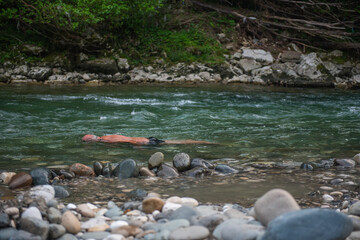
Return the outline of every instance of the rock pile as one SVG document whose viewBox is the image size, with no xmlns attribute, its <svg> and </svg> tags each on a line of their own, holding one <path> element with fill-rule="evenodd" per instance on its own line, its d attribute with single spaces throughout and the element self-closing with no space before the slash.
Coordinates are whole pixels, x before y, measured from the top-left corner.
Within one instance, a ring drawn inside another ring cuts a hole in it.
<svg viewBox="0 0 360 240">
<path fill-rule="evenodd" d="M 176 240 L 189 239 L 216 239 L 230 240 L 235 239 L 248 240 L 252 239 L 267 240 L 280 240 L 297 239 L 302 240 L 325 239 L 345 239 L 354 240 L 358 238 L 360 231 L 359 211 L 355 210 L 359 202 L 350 207 L 348 214 L 334 210 L 318 208 L 306 209 L 300 209 L 291 194 L 281 189 L 272 189 L 257 200 L 253 208 L 248 209 L 235 204 L 218 205 L 200 204 L 196 199 L 176 196 L 164 198 L 155 193 L 148 193 L 143 201 L 127 202 L 119 206 L 110 200 L 105 206 L 86 203 L 76 205 L 71 203 L 65 205 L 53 198 L 46 201 L 40 196 L 21 199 L 21 207 L 3 206 L 4 210 L 0 215 L 0 239 L 57 239 L 61 240 L 76 239 L 99 239 L 114 240 L 137 239 L 172 239 Z"/>
<path fill-rule="evenodd" d="M 24 84 L 81 84 L 92 86 L 115 84 L 139 84 L 148 83 L 171 84 L 199 84 L 203 83 L 234 84 L 247 83 L 261 85 L 273 85 L 303 87 L 325 87 L 360 88 L 360 63 L 348 61 L 344 61 L 343 53 L 338 50 L 328 53 L 314 53 L 304 54 L 294 51 L 284 51 L 276 58 L 269 52 L 259 49 L 242 48 L 231 55 L 226 55 L 226 60 L 224 64 L 210 67 L 199 63 L 186 64 L 180 63 L 174 66 L 170 66 L 160 59 L 152 66 L 140 67 L 130 67 L 127 60 L 122 58 L 102 58 L 91 60 L 81 52 L 79 57 L 80 62 L 73 73 L 65 70 L 69 61 L 63 56 L 54 59 L 50 62 L 43 62 L 36 65 L 25 63 L 15 66 L 9 62 L 0 65 L 0 83 Z"/>
</svg>

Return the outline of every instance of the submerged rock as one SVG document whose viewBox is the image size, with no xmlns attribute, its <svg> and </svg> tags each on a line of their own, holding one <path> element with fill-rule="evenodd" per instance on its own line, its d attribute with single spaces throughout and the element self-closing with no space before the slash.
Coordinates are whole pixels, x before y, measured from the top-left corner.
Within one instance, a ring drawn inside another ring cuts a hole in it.
<svg viewBox="0 0 360 240">
<path fill-rule="evenodd" d="M 173 165 L 177 170 L 181 172 L 181 171 L 185 171 L 189 169 L 191 164 L 190 157 L 188 154 L 184 153 L 179 153 L 175 155 L 173 159 Z"/>
<path fill-rule="evenodd" d="M 82 176 L 91 176 L 89 177 L 95 176 L 95 173 L 93 169 L 92 168 L 80 163 L 75 163 L 70 166 L 69 171 L 75 173 L 75 175 Z"/>
<path fill-rule="evenodd" d="M 107 178 L 110 178 L 113 174 L 112 164 L 108 162 L 108 163 L 105 164 L 102 170 L 102 175 Z"/>
<path fill-rule="evenodd" d="M 49 170 L 45 168 L 36 168 L 32 170 L 31 169 L 30 173 L 29 173 L 33 180 L 32 184 L 35 186 L 40 185 L 45 185 L 50 184 L 50 182 L 51 174 Z"/>
<path fill-rule="evenodd" d="M 32 183 L 32 177 L 28 174 L 23 172 L 19 172 L 21 173 L 18 173 L 12 177 L 10 182 L 9 183 L 9 188 L 12 189 L 16 189 L 18 188 L 30 186 Z"/>
<path fill-rule="evenodd" d="M 97 161 L 93 163 L 93 168 L 96 175 L 97 176 L 102 175 L 103 168 L 103 164 L 100 162 Z"/>
<path fill-rule="evenodd" d="M 179 175 L 178 171 L 174 168 L 166 164 L 162 164 L 160 168 L 158 170 L 156 174 L 157 176 L 165 178 L 178 177 Z"/>
<path fill-rule="evenodd" d="M 238 173 L 239 171 L 227 165 L 224 164 L 220 164 L 215 167 L 215 171 L 219 173 L 226 174 Z"/>
<path fill-rule="evenodd" d="M 354 160 L 350 159 L 335 159 L 335 164 L 336 166 L 340 166 L 344 168 L 351 168 L 355 167 L 356 163 Z"/>
<path fill-rule="evenodd" d="M 115 168 L 113 172 L 114 176 L 119 178 L 120 179 L 124 179 L 132 177 L 136 177 L 139 176 L 139 170 L 136 162 L 132 159 L 126 159 L 118 164 Z"/>
<path fill-rule="evenodd" d="M 191 160 L 191 166 L 190 166 L 191 168 L 200 167 L 213 169 L 215 166 L 209 162 L 203 159 L 199 158 L 195 158 Z"/>
</svg>

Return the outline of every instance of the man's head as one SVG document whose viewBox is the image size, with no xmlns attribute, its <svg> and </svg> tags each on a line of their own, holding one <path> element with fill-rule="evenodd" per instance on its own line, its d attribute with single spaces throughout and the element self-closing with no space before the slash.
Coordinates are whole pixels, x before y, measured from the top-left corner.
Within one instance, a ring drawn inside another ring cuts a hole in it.
<svg viewBox="0 0 360 240">
<path fill-rule="evenodd" d="M 91 142 L 98 141 L 99 137 L 96 136 L 91 134 L 89 134 L 85 135 L 82 139 L 82 141 L 89 142 Z"/>
</svg>

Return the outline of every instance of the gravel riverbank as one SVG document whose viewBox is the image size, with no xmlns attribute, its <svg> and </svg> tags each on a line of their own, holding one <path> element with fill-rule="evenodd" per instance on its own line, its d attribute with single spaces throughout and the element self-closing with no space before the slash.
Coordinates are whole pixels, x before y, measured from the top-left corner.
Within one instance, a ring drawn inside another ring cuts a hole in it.
<svg viewBox="0 0 360 240">
<path fill-rule="evenodd" d="M 273 239 L 359 239 L 360 231 L 360 205 L 357 182 L 359 154 L 352 159 L 333 159 L 310 163 L 294 163 L 288 164 L 266 163 L 246 163 L 236 167 L 200 159 L 190 159 L 186 153 L 181 153 L 174 156 L 172 165 L 163 163 L 163 155 L 159 152 L 151 156 L 146 166 L 139 167 L 135 161 L 129 159 L 113 165 L 94 162 L 93 168 L 77 163 L 66 169 L 51 170 L 44 168 L 36 168 L 27 173 L 17 173 L 1 172 L 2 185 L 6 184 L 16 193 L 14 197 L 3 196 L 0 202 L 0 239 L 159 239 L 258 239 L 262 240 Z M 287 191 L 274 186 L 246 204 L 235 199 L 237 189 L 234 184 L 233 191 L 234 201 L 229 203 L 216 203 L 187 196 L 185 191 L 179 196 L 168 195 L 170 188 L 190 178 L 195 179 L 192 183 L 199 184 L 203 181 L 218 180 L 208 184 L 207 191 L 213 191 L 211 186 L 222 185 L 220 179 L 231 185 L 242 180 L 249 188 L 265 185 L 268 180 L 267 176 L 283 179 L 283 174 L 287 175 L 288 181 L 294 180 L 298 184 L 308 184 L 309 191 L 305 196 L 295 197 Z M 141 182 L 132 189 L 127 186 L 128 182 Z M 190 177 L 188 171 L 202 173 Z M 106 166 L 110 168 L 110 174 L 106 177 Z M 309 185 L 315 181 L 317 185 Z M 85 194 L 80 192 L 86 188 Z M 152 182 L 148 187 L 146 182 Z"/>
</svg>

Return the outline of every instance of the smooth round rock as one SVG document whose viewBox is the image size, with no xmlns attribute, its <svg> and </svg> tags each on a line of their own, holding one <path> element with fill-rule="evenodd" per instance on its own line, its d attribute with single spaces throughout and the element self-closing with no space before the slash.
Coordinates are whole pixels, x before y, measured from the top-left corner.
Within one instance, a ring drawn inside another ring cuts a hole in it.
<svg viewBox="0 0 360 240">
<path fill-rule="evenodd" d="M 197 216 L 198 215 L 197 211 L 193 208 L 188 206 L 181 206 L 181 207 L 177 209 L 170 215 L 169 220 L 181 219 L 185 219 L 189 220 L 193 217 Z"/>
<path fill-rule="evenodd" d="M 7 184 L 5 185 L 9 184 L 10 180 L 11 182 L 12 177 L 16 175 L 16 173 L 14 172 L 2 172 L 0 175 L 0 183 Z"/>
<path fill-rule="evenodd" d="M 161 225 L 160 226 L 160 231 L 166 230 L 167 231 L 171 232 L 177 229 L 185 227 L 189 227 L 190 226 L 190 222 L 188 220 L 184 219 L 175 219 L 177 220 L 173 220 Z"/>
<path fill-rule="evenodd" d="M 124 213 L 123 212 L 120 208 L 116 207 L 114 207 L 110 209 L 103 215 L 106 217 L 112 218 L 115 217 L 120 216 Z"/>
<path fill-rule="evenodd" d="M 162 199 L 155 197 L 151 197 L 144 200 L 143 200 L 142 204 L 143 210 L 145 213 L 150 214 L 156 210 L 161 211 L 165 203 Z"/>
<path fill-rule="evenodd" d="M 181 228 L 176 230 L 172 232 L 171 233 L 169 238 L 172 240 L 180 240 L 187 239 L 191 240 L 204 239 L 208 237 L 210 233 L 208 229 L 202 226 L 191 226 L 189 227 Z"/>
<path fill-rule="evenodd" d="M 116 228 L 111 231 L 112 234 L 120 234 L 124 236 L 125 237 L 135 236 L 140 233 L 142 232 L 141 228 L 135 226 L 131 226 L 127 225 L 129 226 L 123 226 Z"/>
<path fill-rule="evenodd" d="M 49 227 L 49 237 L 52 239 L 56 239 L 60 237 L 66 233 L 66 229 L 62 225 L 58 224 L 50 224 Z"/>
<path fill-rule="evenodd" d="M 15 216 L 19 215 L 19 209 L 16 207 L 8 207 L 10 208 L 6 208 L 4 211 L 7 215 L 11 216 Z"/>
<path fill-rule="evenodd" d="M 357 201 L 357 202 L 351 205 L 349 209 L 349 212 L 348 213 L 352 215 L 360 216 L 360 201 Z"/>
<path fill-rule="evenodd" d="M 70 211 L 66 211 L 62 216 L 62 224 L 69 233 L 76 234 L 81 231 L 81 225 L 77 217 Z"/>
<path fill-rule="evenodd" d="M 21 217 L 24 218 L 32 217 L 37 219 L 42 220 L 42 216 L 40 210 L 38 208 L 34 207 L 31 207 L 27 209 L 22 213 Z"/>
<path fill-rule="evenodd" d="M 0 229 L 0 240 L 18 239 L 21 240 L 41 240 L 43 239 L 39 236 L 37 236 L 29 232 L 21 230 L 16 230 L 15 228 L 9 227 L 11 228 L 6 228 Z"/>
<path fill-rule="evenodd" d="M 125 240 L 125 237 L 120 234 L 112 234 L 103 239 L 104 240 Z"/>
<path fill-rule="evenodd" d="M 59 238 L 56 240 L 78 240 L 78 238 L 71 234 L 66 233 L 66 234 L 63 235 Z"/>
<path fill-rule="evenodd" d="M 106 223 L 105 219 L 101 218 L 92 218 L 88 220 L 89 221 L 83 222 L 81 224 L 81 228 L 84 229 L 88 229 L 101 225 L 106 224 Z"/>
<path fill-rule="evenodd" d="M 239 171 L 227 165 L 224 164 L 220 164 L 215 167 L 215 171 L 222 174 L 229 174 L 238 173 Z"/>
<path fill-rule="evenodd" d="M 97 176 L 102 175 L 103 167 L 104 167 L 102 163 L 97 161 L 96 160 L 93 164 L 93 168 L 96 175 Z"/>
<path fill-rule="evenodd" d="M 360 165 L 360 153 L 356 154 L 353 158 L 353 160 L 357 163 L 355 164 Z"/>
<path fill-rule="evenodd" d="M 20 221 L 20 228 L 25 231 L 29 232 L 35 235 L 40 235 L 43 240 L 47 239 L 49 230 L 49 223 L 46 221 L 41 220 L 37 218 L 29 217 L 25 218 L 21 218 Z"/>
<path fill-rule="evenodd" d="M 47 211 L 47 216 L 50 223 L 62 224 L 61 223 L 61 219 L 62 215 L 61 217 L 61 212 L 57 209 L 53 207 L 50 207 Z"/>
<path fill-rule="evenodd" d="M 170 212 L 174 211 L 182 206 L 183 205 L 175 203 L 167 202 L 166 202 L 163 207 L 162 210 L 162 212 L 166 213 L 167 212 L 172 211 Z"/>
<path fill-rule="evenodd" d="M 197 207 L 199 204 L 197 200 L 193 198 L 187 197 L 182 197 L 181 199 L 182 203 L 180 204 L 192 207 Z"/>
<path fill-rule="evenodd" d="M 186 175 L 190 177 L 199 178 L 201 178 L 207 175 L 211 175 L 212 172 L 213 171 L 206 168 L 200 167 L 196 167 L 186 171 L 185 174 Z"/>
<path fill-rule="evenodd" d="M 155 174 L 159 177 L 165 178 L 169 178 L 178 177 L 179 175 L 178 171 L 174 168 L 166 164 L 162 164 L 158 169 L 157 173 Z"/>
<path fill-rule="evenodd" d="M 151 156 L 148 161 L 148 167 L 150 170 L 154 168 L 160 167 L 161 165 L 164 161 L 164 154 L 161 152 L 157 152 L 152 155 Z"/>
<path fill-rule="evenodd" d="M 190 160 L 190 156 L 188 154 L 184 153 L 179 153 L 175 155 L 173 159 L 173 165 L 177 170 L 181 172 L 190 169 L 191 162 Z"/>
<path fill-rule="evenodd" d="M 126 159 L 118 164 L 114 170 L 113 173 L 114 176 L 119 178 L 120 179 L 125 179 L 139 176 L 139 170 L 136 162 L 132 159 Z"/>
<path fill-rule="evenodd" d="M 21 173 L 18 173 L 12 177 L 10 182 L 9 183 L 9 188 L 11 189 L 15 189 L 24 187 L 31 186 L 32 182 L 32 177 L 28 174 L 23 172 L 19 172 Z"/>
<path fill-rule="evenodd" d="M 328 209 L 314 208 L 316 209 L 305 209 L 286 213 L 276 218 L 270 222 L 265 233 L 260 240 L 300 240 L 345 239 L 351 234 L 353 228 L 351 219 L 344 214 Z"/>
<path fill-rule="evenodd" d="M 84 233 L 81 237 L 81 239 L 90 239 L 101 240 L 109 236 L 111 234 L 108 232 L 88 232 Z"/>
<path fill-rule="evenodd" d="M 55 191 L 55 198 L 65 198 L 70 196 L 70 193 L 62 186 L 55 186 L 57 185 L 53 186 L 53 187 Z"/>
<path fill-rule="evenodd" d="M 45 185 L 50 184 L 50 181 L 51 175 L 49 170 L 45 168 L 36 168 L 32 170 L 29 173 L 32 178 L 32 183 L 34 186 L 41 185 Z"/>
<path fill-rule="evenodd" d="M 342 167 L 347 168 L 351 168 L 355 167 L 356 163 L 354 160 L 350 159 L 335 159 L 335 164 Z"/>
<path fill-rule="evenodd" d="M 77 206 L 77 212 L 79 212 L 82 216 L 90 218 L 95 217 L 95 212 L 91 209 L 90 208 L 87 204 L 81 204 Z"/>
<path fill-rule="evenodd" d="M 221 231 L 221 239 L 226 240 L 234 240 L 232 239 L 242 240 L 257 239 L 257 237 L 265 232 L 265 228 L 262 226 L 255 225 L 251 224 L 243 224 L 237 225 L 239 224 L 228 223 L 230 224 L 225 225 Z"/>
<path fill-rule="evenodd" d="M 254 209 L 256 215 L 256 219 L 258 219 L 262 224 L 266 225 L 273 219 L 287 212 L 299 210 L 300 208 L 299 206 L 291 194 L 284 190 L 280 189 L 273 189 L 266 193 L 255 202 Z"/>
<path fill-rule="evenodd" d="M 113 230 L 122 226 L 125 226 L 130 225 L 125 221 L 118 220 L 120 221 L 115 221 L 111 223 L 110 228 L 112 230 Z"/>
<path fill-rule="evenodd" d="M 92 168 L 80 163 L 75 163 L 70 166 L 69 171 L 74 173 L 75 175 L 80 176 L 86 176 L 91 177 L 96 176 L 94 170 Z"/>
<path fill-rule="evenodd" d="M 145 167 L 141 167 L 139 171 L 140 175 L 140 176 L 149 177 L 154 177 L 155 175 L 152 171 Z"/>
<path fill-rule="evenodd" d="M 30 196 L 33 198 L 38 198 L 40 197 L 44 199 L 46 203 L 54 199 L 55 195 L 55 190 L 52 186 L 48 185 L 37 185 L 39 186 L 32 187 L 29 192 Z"/>
</svg>

